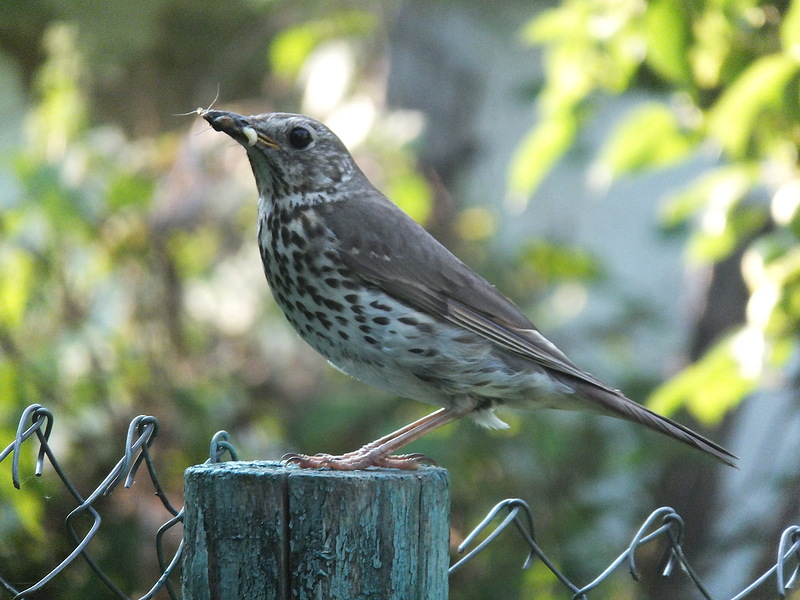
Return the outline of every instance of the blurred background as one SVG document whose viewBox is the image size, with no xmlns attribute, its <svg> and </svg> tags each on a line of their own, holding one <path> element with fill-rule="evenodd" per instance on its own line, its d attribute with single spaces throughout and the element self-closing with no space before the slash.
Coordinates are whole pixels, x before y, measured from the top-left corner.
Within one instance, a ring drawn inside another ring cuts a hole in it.
<svg viewBox="0 0 800 600">
<path fill-rule="evenodd" d="M 773 563 L 780 531 L 800 518 L 800 173 L 800 3 L 777 0 L 570 0 L 555 2 L 231 0 L 3 0 L 0 17 L 0 447 L 12 442 L 23 407 L 40 402 L 56 414 L 52 444 L 81 493 L 88 494 L 119 459 L 128 422 L 138 414 L 154 414 L 162 425 L 152 453 L 172 503 L 181 503 L 183 469 L 206 459 L 211 435 L 225 428 L 243 459 L 277 458 L 286 452 L 347 452 L 428 412 L 429 406 L 384 395 L 335 371 L 298 339 L 269 296 L 255 240 L 256 191 L 244 151 L 190 112 L 209 105 L 248 114 L 278 110 L 311 114 L 331 125 L 379 188 L 521 306 L 543 332 L 585 369 L 659 411 L 705 433 L 742 458 L 738 472 L 634 426 L 598 416 L 547 411 L 502 415 L 512 429 L 490 433 L 465 420 L 412 445 L 451 471 L 454 546 L 503 497 L 521 497 L 533 507 L 538 542 L 573 581 L 588 582 L 621 552 L 647 513 L 660 506 L 673 506 L 687 521 L 686 552 L 715 597 L 730 597 Z M 70 552 L 61 522 L 74 502 L 48 473 L 13 490 L 7 462 L 0 465 L 0 571 L 11 582 L 35 581 Z M 89 549 L 125 593 L 144 593 L 157 578 L 152 535 L 166 517 L 149 486 L 104 500 L 102 530 Z M 522 572 L 524 543 L 510 535 L 451 579 L 451 597 L 469 599 L 564 598 L 565 591 L 541 564 Z M 697 598 L 680 572 L 665 580 L 657 576 L 661 552 L 640 555 L 641 582 L 621 572 L 592 593 L 592 598 Z M 39 598 L 111 597 L 86 569 L 75 565 L 48 586 Z M 34 445 L 21 460 L 30 473 Z M 753 597 L 774 598 L 772 585 Z"/>
</svg>

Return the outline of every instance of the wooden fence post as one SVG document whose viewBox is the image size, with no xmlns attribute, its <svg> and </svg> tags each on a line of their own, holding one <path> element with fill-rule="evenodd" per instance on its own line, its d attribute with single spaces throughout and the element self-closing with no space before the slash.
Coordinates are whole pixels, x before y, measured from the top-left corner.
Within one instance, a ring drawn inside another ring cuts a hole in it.
<svg viewBox="0 0 800 600">
<path fill-rule="evenodd" d="M 190 467 L 185 474 L 184 560 L 182 578 L 182 599 L 189 600 L 444 600 L 448 599 L 449 477 L 444 469 L 425 466 L 415 471 L 377 470 L 342 472 L 327 470 L 303 470 L 273 462 L 230 462 Z"/>
</svg>

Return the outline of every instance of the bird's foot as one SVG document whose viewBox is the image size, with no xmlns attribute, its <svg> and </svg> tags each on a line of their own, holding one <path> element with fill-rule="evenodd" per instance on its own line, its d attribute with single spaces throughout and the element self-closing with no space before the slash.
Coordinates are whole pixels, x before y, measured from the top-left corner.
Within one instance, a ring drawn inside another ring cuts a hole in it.
<svg viewBox="0 0 800 600">
<path fill-rule="evenodd" d="M 359 450 L 342 455 L 319 454 L 312 456 L 292 453 L 283 456 L 281 460 L 287 464 L 295 464 L 301 468 L 325 468 L 344 471 L 364 470 L 370 467 L 376 467 L 409 470 L 417 469 L 422 464 L 436 464 L 433 460 L 426 456 L 418 453 L 399 455 L 392 455 L 382 452 L 380 448 L 370 448 L 366 447 Z"/>
</svg>

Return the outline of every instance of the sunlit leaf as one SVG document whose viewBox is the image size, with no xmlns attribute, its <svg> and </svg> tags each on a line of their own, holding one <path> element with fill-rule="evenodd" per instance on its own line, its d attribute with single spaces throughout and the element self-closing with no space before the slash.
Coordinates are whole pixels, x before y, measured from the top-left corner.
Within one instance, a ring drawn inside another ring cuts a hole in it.
<svg viewBox="0 0 800 600">
<path fill-rule="evenodd" d="M 140 207 L 146 205 L 150 200 L 154 186 L 152 180 L 138 175 L 126 173 L 118 173 L 111 179 L 106 196 L 106 201 L 110 209 L 115 210 L 127 207 Z"/>
<path fill-rule="evenodd" d="M 522 263 L 536 274 L 537 279 L 545 281 L 553 281 L 573 279 L 586 280 L 594 280 L 602 274 L 602 268 L 597 259 L 584 249 L 559 243 L 538 240 L 524 247 L 522 254 Z"/>
<path fill-rule="evenodd" d="M 509 172 L 510 193 L 525 196 L 533 192 L 558 159 L 563 155 L 573 141 L 577 128 L 577 121 L 575 115 L 565 110 L 546 119 L 527 134 L 517 149 L 511 162 Z"/>
<path fill-rule="evenodd" d="M 692 25 L 695 41 L 689 53 L 693 76 L 701 88 L 712 89 L 720 85 L 722 81 L 723 66 L 730 56 L 735 34 L 734 23 L 722 11 L 718 6 L 706 6 L 705 10 L 693 20 Z"/>
<path fill-rule="evenodd" d="M 41 501 L 41 494 L 30 490 L 26 490 L 22 493 L 16 494 L 12 505 L 15 516 L 19 523 L 31 540 L 40 543 L 44 542 L 47 532 L 43 521 L 44 505 Z"/>
<path fill-rule="evenodd" d="M 51 160 L 62 156 L 68 144 L 87 125 L 86 100 L 80 87 L 80 80 L 83 74 L 83 60 L 77 49 L 77 32 L 74 27 L 65 23 L 59 23 L 49 28 L 43 37 L 47 52 L 47 59 L 38 72 L 36 78 L 36 87 L 41 99 L 39 105 L 28 116 L 31 146 Z"/>
<path fill-rule="evenodd" d="M 780 27 L 780 34 L 782 47 L 785 53 L 797 59 L 800 55 L 800 3 L 795 0 L 789 4 L 788 10 L 783 17 Z"/>
<path fill-rule="evenodd" d="M 765 266 L 762 279 L 751 295 L 751 300 L 748 306 L 748 318 L 752 313 L 753 320 L 763 327 L 765 331 L 771 335 L 780 336 L 784 335 L 795 336 L 798 329 L 798 321 L 800 321 L 800 247 L 796 244 L 787 249 L 783 254 L 769 261 Z M 763 303 L 763 308 L 753 302 L 761 289 L 773 290 L 772 304 Z"/>
<path fill-rule="evenodd" d="M 569 46 L 562 46 L 549 52 L 545 58 L 545 68 L 548 74 L 548 82 L 539 95 L 539 103 L 544 115 L 554 115 L 563 118 L 563 114 L 569 112 L 575 113 L 583 100 L 598 84 L 592 77 L 591 73 L 586 67 L 586 62 L 590 59 L 581 49 Z"/>
<path fill-rule="evenodd" d="M 666 79 L 679 83 L 685 83 L 691 80 L 691 71 L 688 52 L 690 40 L 689 13 L 685 5 L 678 0 L 655 0 L 648 3 L 644 30 L 647 48 L 647 64 Z"/>
<path fill-rule="evenodd" d="M 31 256 L 27 253 L 17 249 L 10 248 L 5 251 L 0 251 L 0 322 L 6 327 L 15 327 L 22 323 L 25 308 L 31 288 L 31 279 L 34 274 L 34 266 Z"/>
<path fill-rule="evenodd" d="M 307 58 L 322 38 L 318 27 L 306 23 L 299 26 L 285 30 L 276 36 L 269 48 L 269 56 L 272 67 L 276 74 L 286 77 L 293 77 L 298 73 Z"/>
<path fill-rule="evenodd" d="M 716 345 L 699 360 L 671 379 L 652 394 L 647 403 L 651 409 L 662 414 L 670 415 L 680 408 L 686 408 L 700 421 L 709 425 L 715 424 L 748 393 L 754 389 L 758 378 L 753 375 L 745 373 L 743 364 L 735 355 L 736 336 L 731 336 Z"/>
<path fill-rule="evenodd" d="M 365 11 L 353 10 L 332 12 L 324 19 L 306 21 L 296 26 L 285 29 L 278 34 L 272 42 L 269 49 L 269 58 L 273 69 L 278 75 L 286 77 L 296 77 L 309 55 L 317 46 L 321 42 L 335 38 L 363 34 L 374 28 L 376 23 L 375 14 Z"/>
<path fill-rule="evenodd" d="M 523 40 L 531 44 L 541 44 L 545 42 L 565 40 L 565 36 L 586 35 L 585 30 L 582 26 L 585 20 L 587 4 L 573 2 L 563 4 L 557 8 L 547 10 L 528 22 L 523 28 L 521 32 Z"/>
<path fill-rule="evenodd" d="M 611 137 L 602 150 L 600 161 L 615 175 L 638 171 L 643 169 L 667 166 L 685 158 L 696 146 L 696 139 L 681 128 L 673 111 L 663 104 L 652 103 L 640 107 L 627 116 L 616 128 Z"/>
<path fill-rule="evenodd" d="M 800 68 L 800 63 L 786 55 L 776 54 L 761 58 L 751 64 L 732 85 L 728 87 L 723 95 L 711 110 L 709 115 L 708 126 L 709 133 L 719 141 L 732 157 L 739 158 L 745 157 L 757 129 L 761 124 L 759 120 L 767 109 L 776 107 L 781 101 L 787 84 Z"/>
<path fill-rule="evenodd" d="M 733 204 L 741 200 L 754 183 L 757 167 L 745 164 L 737 164 L 721 167 L 703 175 L 691 183 L 687 189 L 671 197 L 669 201 L 663 205 L 660 211 L 660 218 L 665 227 L 673 227 L 682 223 L 712 203 L 721 206 L 725 210 Z"/>
<path fill-rule="evenodd" d="M 391 176 L 384 187 L 386 194 L 403 210 L 419 223 L 425 223 L 429 217 L 431 212 L 432 194 L 428 182 L 417 172 L 410 169 Z"/>
<path fill-rule="evenodd" d="M 740 246 L 742 242 L 763 228 L 767 217 L 761 209 L 754 207 L 732 210 L 726 215 L 725 227 L 720 229 L 712 228 L 699 230 L 690 240 L 688 247 L 688 258 L 698 262 L 716 262 L 726 257 Z"/>
<path fill-rule="evenodd" d="M 799 238 L 800 236 L 800 179 L 792 179 L 782 184 L 775 192 L 772 198 L 770 209 L 773 219 L 777 225 L 790 227 Z"/>
<path fill-rule="evenodd" d="M 545 12 L 542 16 L 530 22 L 523 30 L 523 38 L 530 43 L 545 45 L 545 68 L 547 81 L 540 102 L 552 109 L 558 106 L 570 105 L 577 106 L 577 100 L 582 99 L 596 87 L 618 93 L 626 89 L 645 56 L 645 41 L 640 31 L 641 4 L 636 0 L 623 0 L 611 3 L 578 1 L 566 2 L 561 8 Z M 557 97 L 552 102 L 545 100 L 549 96 Z"/>
<path fill-rule="evenodd" d="M 181 275 L 185 277 L 200 276 L 206 271 L 213 258 L 220 251 L 220 240 L 219 231 L 208 228 L 203 228 L 191 232 L 180 230 L 174 232 L 168 242 L 168 247 Z"/>
</svg>

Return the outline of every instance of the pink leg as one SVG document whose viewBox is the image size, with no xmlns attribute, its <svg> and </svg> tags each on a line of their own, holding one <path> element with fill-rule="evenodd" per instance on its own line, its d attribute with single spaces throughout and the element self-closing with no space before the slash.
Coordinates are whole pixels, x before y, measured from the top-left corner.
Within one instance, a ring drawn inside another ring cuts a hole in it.
<svg viewBox="0 0 800 600">
<path fill-rule="evenodd" d="M 402 448 L 431 431 L 460 418 L 471 412 L 471 408 L 442 408 L 353 452 L 338 456 L 323 454 L 312 456 L 297 454 L 288 454 L 282 458 L 286 463 L 294 463 L 303 468 L 330 468 L 338 470 L 361 470 L 373 466 L 403 469 L 416 469 L 422 462 L 433 462 L 421 454 L 400 455 L 392 456 L 392 453 Z"/>
</svg>

